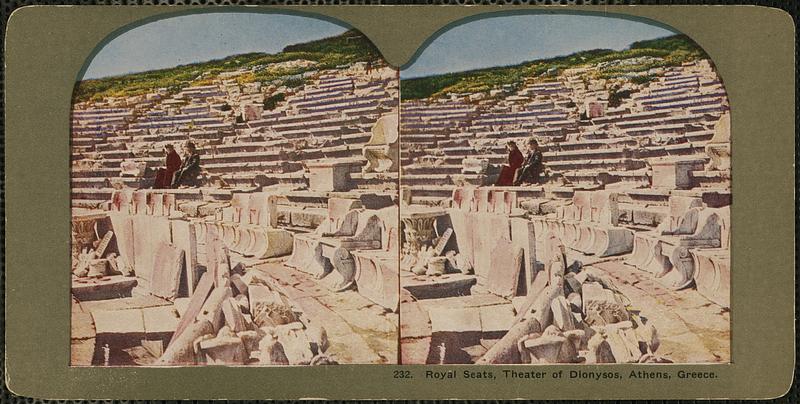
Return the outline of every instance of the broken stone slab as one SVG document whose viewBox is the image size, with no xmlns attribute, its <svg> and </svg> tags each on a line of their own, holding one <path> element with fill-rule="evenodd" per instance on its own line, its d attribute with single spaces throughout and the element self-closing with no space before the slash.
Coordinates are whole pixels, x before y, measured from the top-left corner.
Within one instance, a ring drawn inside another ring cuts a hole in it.
<svg viewBox="0 0 800 404">
<path fill-rule="evenodd" d="M 151 287 L 151 293 L 156 296 L 169 300 L 173 300 L 178 296 L 181 274 L 185 262 L 184 255 L 184 251 L 177 248 L 170 244 L 162 244 L 156 248 L 155 254 Z"/>
<path fill-rule="evenodd" d="M 521 248 L 524 254 L 523 259 L 525 275 L 525 293 L 526 293 L 534 279 L 536 271 L 536 236 L 534 223 L 529 220 L 522 218 L 510 218 L 512 247 L 516 252 Z"/>
<path fill-rule="evenodd" d="M 513 249 L 512 242 L 504 238 L 499 238 L 495 244 L 491 251 L 491 264 L 486 274 L 486 286 L 489 291 L 500 296 L 511 297 L 515 295 L 517 291 L 521 268 L 524 264 L 524 251 L 521 249 Z"/>
<path fill-rule="evenodd" d="M 210 336 L 214 334 L 214 328 L 210 321 L 206 319 L 200 319 L 189 324 L 188 326 L 180 335 L 174 336 L 164 353 L 154 364 L 154 366 L 170 366 L 193 365 L 198 363 L 197 356 L 194 347 L 194 341 L 205 336 Z"/>
<path fill-rule="evenodd" d="M 477 213 L 470 216 L 468 222 L 469 229 L 468 232 L 473 236 L 472 245 L 474 252 L 474 259 L 473 263 L 475 274 L 487 280 L 489 270 L 493 264 L 493 249 L 501 239 L 511 240 L 509 216 L 487 213 Z"/>
<path fill-rule="evenodd" d="M 551 302 L 550 306 L 553 316 L 553 323 L 560 331 L 568 331 L 576 329 L 575 320 L 569 303 L 564 296 L 558 296 Z"/>
<path fill-rule="evenodd" d="M 96 310 L 91 312 L 96 334 L 98 339 L 119 338 L 124 338 L 132 340 L 139 340 L 145 337 L 145 333 L 144 320 L 142 314 L 141 309 L 128 309 L 124 310 Z"/>
<path fill-rule="evenodd" d="M 623 303 L 612 290 L 606 289 L 599 283 L 595 282 L 587 282 L 582 285 L 582 294 L 583 310 L 586 322 L 591 325 L 602 325 L 611 324 L 623 321 L 628 321 L 630 318 L 629 314 Z"/>
<path fill-rule="evenodd" d="M 233 274 L 230 278 L 231 285 L 233 288 L 234 296 L 243 295 L 246 297 L 248 296 L 248 289 L 249 287 L 246 281 L 242 279 L 242 276 L 238 274 Z"/>
<path fill-rule="evenodd" d="M 311 344 L 309 339 L 305 332 L 303 324 L 299 321 L 275 327 L 275 331 L 278 339 L 283 347 L 290 364 L 295 365 L 302 365 L 309 364 L 314 355 L 311 351 Z"/>
<path fill-rule="evenodd" d="M 137 279 L 120 275 L 113 275 L 99 278 L 77 278 L 72 280 L 70 292 L 74 296 L 81 301 L 103 300 L 131 296 L 133 288 L 137 285 Z"/>
<path fill-rule="evenodd" d="M 236 336 L 227 336 L 227 335 L 199 341 L 199 350 L 204 355 L 206 363 L 210 365 L 228 365 L 245 364 L 249 356 L 246 351 L 243 343 L 240 337 Z"/>
<path fill-rule="evenodd" d="M 475 261 L 475 254 L 473 246 L 473 234 L 472 236 L 473 227 L 471 224 L 471 215 L 473 214 L 457 209 L 451 209 L 447 211 L 454 230 L 454 234 L 459 254 L 463 256 L 468 261 L 474 265 Z"/>
<path fill-rule="evenodd" d="M 589 364 L 616 363 L 616 360 L 613 354 L 610 344 L 606 341 L 606 337 L 600 333 L 595 333 L 588 341 L 588 348 L 586 356 L 586 363 Z"/>
<path fill-rule="evenodd" d="M 247 330 L 246 322 L 237 302 L 231 296 L 222 302 L 222 310 L 226 324 L 235 334 Z"/>
<path fill-rule="evenodd" d="M 258 345 L 259 351 L 257 355 L 260 365 L 289 365 L 290 363 L 287 357 L 283 346 L 276 335 L 275 335 L 273 330 L 269 329 L 265 336 L 260 341 Z"/>
<path fill-rule="evenodd" d="M 476 364 L 506 364 L 523 363 L 518 346 L 518 341 L 522 338 L 530 334 L 543 332 L 541 326 L 536 319 L 528 318 L 512 326 L 507 333 L 484 354 L 480 359 L 476 361 Z"/>
<path fill-rule="evenodd" d="M 198 257 L 197 236 L 197 224 L 185 220 L 171 220 L 172 240 L 172 244 L 177 248 L 184 252 L 185 262 L 186 286 L 187 293 L 191 296 L 194 291 L 200 278 L 199 271 Z"/>
<path fill-rule="evenodd" d="M 134 244 L 133 223 L 130 216 L 126 213 L 109 212 L 109 216 L 116 239 L 117 248 L 123 263 L 123 267 L 134 268 Z M 124 268 L 120 271 L 125 273 Z"/>
<path fill-rule="evenodd" d="M 218 286 L 212 291 L 203 305 L 198 316 L 206 319 L 210 321 L 216 334 L 224 324 L 224 317 L 222 309 L 223 302 L 227 299 L 232 296 L 228 280 L 226 278 L 225 282 Z"/>
<path fill-rule="evenodd" d="M 176 328 L 173 338 L 177 338 L 187 328 L 192 324 L 201 312 L 207 298 L 214 286 L 213 280 L 210 274 L 206 272 L 201 277 L 194 291 L 192 294 L 187 307 L 184 312 L 182 310 L 181 318 Z"/>
<path fill-rule="evenodd" d="M 629 321 L 624 321 L 603 328 L 601 332 L 606 335 L 606 339 L 617 362 L 618 363 L 636 363 L 642 355 L 639 347 L 639 343 L 631 322 Z"/>
<path fill-rule="evenodd" d="M 149 292 L 153 286 L 153 272 L 156 261 L 156 255 L 160 246 L 166 244 L 170 244 L 170 221 L 167 217 L 153 216 L 132 216 L 133 232 L 133 237 L 134 269 L 140 287 Z"/>
</svg>

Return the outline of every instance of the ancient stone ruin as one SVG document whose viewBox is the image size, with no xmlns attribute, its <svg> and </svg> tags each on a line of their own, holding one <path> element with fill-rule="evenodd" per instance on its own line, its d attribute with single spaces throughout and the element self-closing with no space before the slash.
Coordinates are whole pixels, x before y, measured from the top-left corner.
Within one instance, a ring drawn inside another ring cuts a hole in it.
<svg viewBox="0 0 800 404">
<path fill-rule="evenodd" d="M 309 70 L 302 77 L 304 84 L 293 87 L 236 81 L 236 75 L 220 74 L 211 84 L 186 87 L 178 91 L 163 89 L 141 96 L 77 103 L 73 112 L 72 225 L 73 365 L 108 365 L 184 366 L 210 364 L 237 365 L 315 365 L 345 363 L 394 363 L 397 355 L 399 295 L 397 270 L 398 230 L 398 72 L 375 61 L 368 70 L 362 61 L 333 69 Z M 202 172 L 197 187 L 162 188 L 154 185 L 158 169 L 164 166 L 166 143 L 178 149 L 189 140 L 199 148 Z M 265 100 L 281 95 L 273 109 L 265 109 Z"/>
<path fill-rule="evenodd" d="M 525 79 L 519 87 L 494 90 L 489 94 L 448 94 L 401 103 L 401 215 L 404 239 L 401 262 L 401 359 L 403 363 L 694 363 L 730 361 L 730 117 L 726 92 L 708 60 L 701 59 L 649 71 L 655 78 L 643 83 L 624 78 L 594 80 L 603 63 Z M 501 165 L 507 163 L 506 141 L 515 140 L 521 151 L 531 136 L 538 141 L 546 169 L 537 185 L 495 186 Z M 608 106 L 611 88 L 630 91 L 618 106 Z"/>
<path fill-rule="evenodd" d="M 253 73 L 245 68 L 224 72 L 184 88 L 165 88 L 130 97 L 109 97 L 76 103 L 72 115 L 72 365 L 83 366 L 301 365 L 403 363 L 411 364 L 712 363 L 730 361 L 730 116 L 726 92 L 708 59 L 648 70 L 649 80 L 597 78 L 608 62 L 526 77 L 520 83 L 483 92 L 450 94 L 401 102 L 399 72 L 378 61 L 320 68 L 313 61 L 290 61 L 308 70 L 273 82 L 244 82 L 236 77 Z M 494 186 L 508 158 L 504 145 L 512 139 L 522 148 L 531 137 L 539 142 L 545 166 L 537 184 Z M 168 143 L 178 149 L 188 141 L 198 148 L 201 169 L 195 186 L 166 187 L 156 184 Z M 610 100 L 611 89 L 629 96 Z"/>
</svg>

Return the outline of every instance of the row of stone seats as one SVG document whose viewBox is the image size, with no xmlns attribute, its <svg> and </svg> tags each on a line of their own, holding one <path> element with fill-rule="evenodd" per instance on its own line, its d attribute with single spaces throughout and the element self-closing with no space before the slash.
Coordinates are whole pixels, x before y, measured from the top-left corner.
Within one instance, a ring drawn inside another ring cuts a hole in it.
<svg viewBox="0 0 800 404">
<path fill-rule="evenodd" d="M 730 207 L 716 208 L 706 208 L 700 198 L 674 196 L 670 198 L 669 215 L 654 231 L 636 233 L 633 252 L 626 263 L 652 274 L 668 287 L 680 289 L 690 286 L 694 280 L 699 291 L 713 301 L 725 307 L 729 306 Z"/>
<path fill-rule="evenodd" d="M 455 242 L 459 254 L 472 265 L 477 282 L 491 293 L 508 298 L 515 296 L 532 281 L 536 272 L 536 250 L 533 223 L 523 217 L 523 211 L 517 207 L 517 191 L 476 187 L 454 188 L 451 199 L 451 207 L 446 211 L 455 236 Z"/>
<path fill-rule="evenodd" d="M 144 201 L 135 197 L 126 205 L 124 199 L 117 198 L 108 213 L 122 266 L 133 268 L 137 282 L 135 294 L 146 293 L 167 299 L 191 295 L 199 277 L 196 228 L 193 223 L 174 215 L 174 200 L 154 195 Z M 124 198 L 125 192 L 114 195 Z"/>
<path fill-rule="evenodd" d="M 273 192 L 232 193 L 230 206 L 219 210 L 213 219 L 209 218 L 197 222 L 201 237 L 212 228 L 228 249 L 246 257 L 251 257 L 255 259 L 263 259 L 291 254 L 292 242 L 292 236 L 290 232 L 278 228 L 277 193 Z"/>
<path fill-rule="evenodd" d="M 630 253 L 633 248 L 633 232 L 619 225 L 618 194 L 608 191 L 575 191 L 572 200 L 572 204 L 558 208 L 553 218 L 535 217 L 532 220 L 537 233 L 543 235 L 546 231 L 559 237 L 565 246 L 585 254 L 603 257 Z"/>
<path fill-rule="evenodd" d="M 397 225 L 398 210 L 388 199 L 374 207 L 380 209 L 366 209 L 360 199 L 329 198 L 328 203 L 328 212 L 326 218 L 313 232 L 295 234 L 292 254 L 286 265 L 312 275 L 332 291 L 341 291 L 356 287 L 359 293 L 383 307 L 393 311 L 398 311 L 399 302 L 397 260 L 399 237 Z"/>
</svg>

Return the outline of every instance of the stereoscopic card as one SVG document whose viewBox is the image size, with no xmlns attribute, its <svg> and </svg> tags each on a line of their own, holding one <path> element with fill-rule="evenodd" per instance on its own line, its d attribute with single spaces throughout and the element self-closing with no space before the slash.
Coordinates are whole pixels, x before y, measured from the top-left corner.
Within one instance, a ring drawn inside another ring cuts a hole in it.
<svg viewBox="0 0 800 404">
<path fill-rule="evenodd" d="M 790 389 L 794 366 L 794 204 L 794 25 L 782 10 L 747 6 L 490 6 L 36 7 L 17 8 L 8 21 L 6 35 L 6 384 L 16 395 L 57 399 L 444 399 L 612 399 L 775 398 Z"/>
</svg>

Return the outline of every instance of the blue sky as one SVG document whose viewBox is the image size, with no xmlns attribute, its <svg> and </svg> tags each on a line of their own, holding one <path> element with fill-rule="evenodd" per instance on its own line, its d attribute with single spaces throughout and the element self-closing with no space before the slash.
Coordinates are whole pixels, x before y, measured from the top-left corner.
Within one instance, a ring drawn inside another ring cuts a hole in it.
<svg viewBox="0 0 800 404">
<path fill-rule="evenodd" d="M 299 43 L 340 34 L 348 28 L 320 19 L 289 15 L 249 13 L 211 13 L 189 15 L 164 19 L 143 25 L 121 34 L 100 50 L 87 69 L 83 79 L 104 77 L 177 66 L 183 64 L 220 58 L 232 55 L 253 52 L 278 53 L 287 45 Z"/>
<path fill-rule="evenodd" d="M 632 42 L 672 35 L 676 32 L 653 25 L 619 18 L 581 15 L 528 14 L 524 15 L 491 17 L 470 22 L 455 27 L 445 32 L 428 45 L 412 65 L 401 71 L 401 78 L 412 78 L 489 67 L 516 64 L 520 62 L 569 54 L 577 51 L 601 48 L 620 50 L 628 47 Z"/>
</svg>

